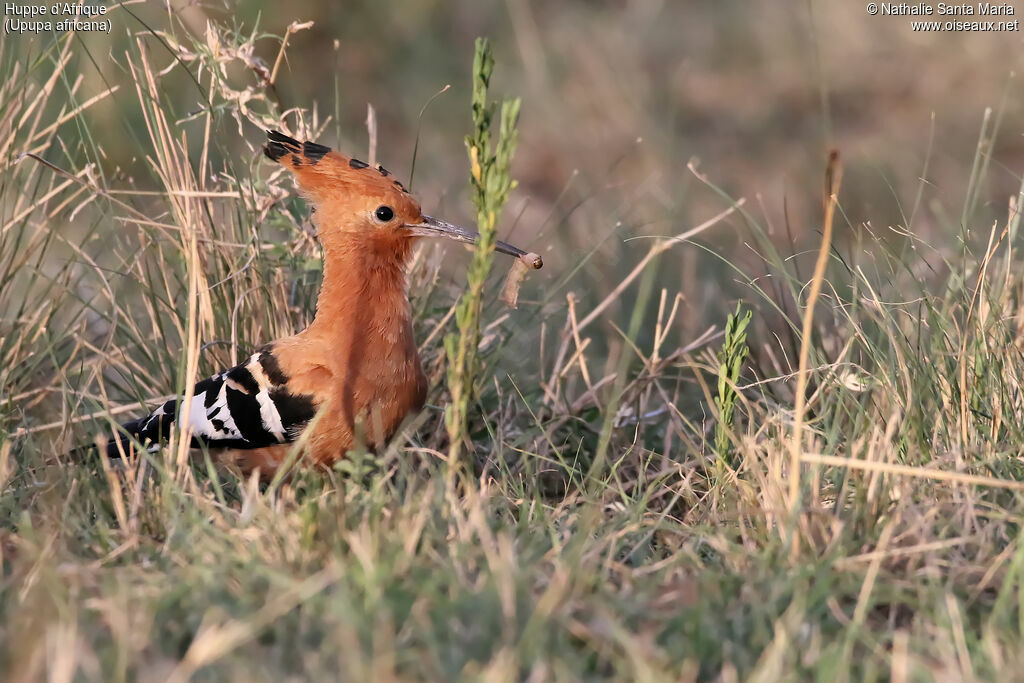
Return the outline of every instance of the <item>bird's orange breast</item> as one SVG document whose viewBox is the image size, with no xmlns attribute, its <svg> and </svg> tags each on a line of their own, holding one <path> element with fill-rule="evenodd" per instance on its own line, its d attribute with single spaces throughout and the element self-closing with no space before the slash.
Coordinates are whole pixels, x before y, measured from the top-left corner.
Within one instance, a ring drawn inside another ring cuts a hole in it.
<svg viewBox="0 0 1024 683">
<path fill-rule="evenodd" d="M 325 280 L 315 321 L 305 331 L 274 343 L 272 349 L 293 392 L 312 396 L 318 413 L 299 440 L 306 443 L 312 462 L 329 466 L 352 448 L 364 447 L 372 449 L 386 443 L 407 416 L 418 411 L 424 404 L 427 386 L 414 339 L 403 271 L 378 264 L 346 263 L 342 259 L 325 266 Z M 223 458 L 248 470 L 258 467 L 267 476 L 287 458 L 291 445 L 283 444 L 259 449 L 229 451 Z"/>
</svg>

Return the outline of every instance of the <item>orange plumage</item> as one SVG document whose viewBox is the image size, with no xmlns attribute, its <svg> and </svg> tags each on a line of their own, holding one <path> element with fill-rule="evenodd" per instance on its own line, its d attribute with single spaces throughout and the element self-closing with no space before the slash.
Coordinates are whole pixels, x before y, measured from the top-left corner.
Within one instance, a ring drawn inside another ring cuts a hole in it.
<svg viewBox="0 0 1024 683">
<path fill-rule="evenodd" d="M 267 477 L 281 465 L 295 440 L 305 438 L 312 462 L 329 466 L 358 443 L 372 448 L 382 444 L 397 430 L 404 417 L 421 409 L 428 389 L 413 336 L 405 273 L 413 243 L 420 237 L 442 237 L 473 243 L 477 234 L 422 214 L 420 205 L 390 173 L 311 142 L 302 142 L 272 130 L 264 154 L 294 172 L 300 191 L 317 208 L 314 217 L 324 256 L 323 282 L 313 322 L 302 332 L 264 346 L 243 364 L 198 383 L 189 417 L 194 446 L 204 444 L 217 451 L 220 459 L 237 464 L 245 472 L 258 468 Z M 178 415 L 178 401 L 171 400 L 144 418 L 128 423 L 106 447 L 112 456 L 132 443 L 128 438 L 155 443 L 166 436 Z M 495 250 L 525 259 L 534 268 L 540 267 L 540 258 L 499 241 Z"/>
</svg>

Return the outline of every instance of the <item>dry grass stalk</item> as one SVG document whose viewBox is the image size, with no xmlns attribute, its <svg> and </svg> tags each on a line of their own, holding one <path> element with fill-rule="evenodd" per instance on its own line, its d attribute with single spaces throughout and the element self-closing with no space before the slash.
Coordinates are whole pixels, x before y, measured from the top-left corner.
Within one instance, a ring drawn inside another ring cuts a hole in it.
<svg viewBox="0 0 1024 683">
<path fill-rule="evenodd" d="M 803 438 L 803 427 L 808 377 L 807 373 L 815 310 L 822 287 L 832 242 L 833 225 L 839 190 L 841 184 L 842 168 L 837 151 L 830 154 L 826 177 L 823 231 L 803 316 L 793 416 L 793 434 L 790 448 L 789 489 L 789 503 L 792 515 L 796 515 L 799 505 L 801 478 L 800 467 Z M 797 537 L 794 533 L 792 551 L 797 552 Z"/>
</svg>

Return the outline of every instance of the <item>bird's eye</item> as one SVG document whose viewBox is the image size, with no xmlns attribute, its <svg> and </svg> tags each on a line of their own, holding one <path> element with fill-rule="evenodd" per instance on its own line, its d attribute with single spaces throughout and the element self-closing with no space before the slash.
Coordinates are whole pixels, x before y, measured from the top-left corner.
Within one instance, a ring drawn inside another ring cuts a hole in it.
<svg viewBox="0 0 1024 683">
<path fill-rule="evenodd" d="M 385 205 L 377 208 L 375 212 L 375 217 L 380 221 L 385 223 L 391 221 L 394 217 L 394 210 L 390 207 Z"/>
</svg>

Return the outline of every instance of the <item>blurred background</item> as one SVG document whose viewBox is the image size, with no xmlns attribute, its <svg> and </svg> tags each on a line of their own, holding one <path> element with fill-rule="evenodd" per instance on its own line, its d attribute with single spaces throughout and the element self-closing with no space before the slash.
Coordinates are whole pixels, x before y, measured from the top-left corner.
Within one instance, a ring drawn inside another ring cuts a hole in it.
<svg viewBox="0 0 1024 683">
<path fill-rule="evenodd" d="M 687 169 L 690 163 L 732 198 L 740 198 L 786 256 L 814 247 L 820 227 L 823 174 L 828 149 L 839 149 L 846 168 L 837 249 L 846 254 L 864 228 L 884 237 L 890 226 L 908 226 L 914 206 L 912 232 L 939 249 L 959 243 L 962 228 L 987 231 L 1019 188 L 1024 159 L 1024 91 L 1023 33 L 914 33 L 908 17 L 870 16 L 861 2 L 734 0 L 703 3 L 648 0 L 539 2 L 527 0 L 423 0 L 395 3 L 295 0 L 291 2 L 173 3 L 176 14 L 199 36 L 211 19 L 245 34 L 284 34 L 290 23 L 312 21 L 312 27 L 292 34 L 274 86 L 282 108 L 302 107 L 331 118 L 324 142 L 353 154 L 365 154 L 367 104 L 374 106 L 379 127 L 379 161 L 407 179 L 417 132 L 421 135 L 414 185 L 428 211 L 467 221 L 464 136 L 468 129 L 469 74 L 474 37 L 490 35 L 499 58 L 492 91 L 523 98 L 515 176 L 521 182 L 505 214 L 502 234 L 544 255 L 550 267 L 531 279 L 554 284 L 584 253 L 595 252 L 579 278 L 598 296 L 647 251 L 651 240 L 626 241 L 629 237 L 677 234 L 721 211 L 729 203 Z M 658 284 L 684 293 L 686 334 L 718 320 L 738 291 L 728 268 L 695 247 L 675 248 L 659 267 Z M 123 127 L 143 123 L 125 116 L 136 93 L 125 88 L 92 112 L 108 163 L 129 170 L 139 157 Z M 104 58 L 81 68 L 96 90 L 125 78 L 115 45 L 143 26 L 115 10 L 113 38 L 81 34 Z M 762 259 L 749 248 L 749 222 L 736 215 L 698 238 L 755 277 Z M 971 226 L 960 223 L 976 147 L 989 107 L 992 160 Z M 164 82 L 183 116 L 203 105 L 197 85 L 178 72 Z M 167 27 L 166 11 L 150 3 L 128 5 L 146 25 Z M 271 68 L 281 47 L 279 38 L 256 39 L 254 57 Z M 239 66 L 238 83 L 257 82 L 256 73 Z M 426 102 L 447 84 L 451 87 L 418 118 Z M 258 140 L 261 131 L 244 124 L 243 136 Z M 157 65 L 168 65 L 171 57 L 153 49 Z M 629 295 L 619 304 L 629 311 Z"/>
<path fill-rule="evenodd" d="M 282 119 L 291 130 L 316 131 L 319 141 L 356 157 L 368 155 L 367 114 L 372 106 L 378 130 L 377 160 L 411 185 L 428 213 L 471 223 L 464 136 L 469 130 L 470 71 L 475 37 L 490 36 L 498 58 L 491 95 L 523 98 L 513 174 L 520 181 L 501 220 L 500 237 L 544 256 L 546 268 L 528 276 L 521 303 L 561 330 L 567 295 L 575 295 L 580 319 L 612 292 L 648 251 L 655 237 L 678 235 L 744 199 L 744 208 L 651 262 L 635 338 L 642 349 L 651 345 L 659 291 L 682 295 L 669 344 L 682 347 L 713 326 L 720 328 L 739 297 L 755 308 L 752 344 L 755 362 L 767 353 L 779 374 L 792 367 L 793 336 L 777 348 L 797 310 L 793 302 L 811 270 L 821 229 L 825 164 L 830 150 L 839 150 L 845 169 L 831 268 L 864 270 L 884 297 L 911 300 L 901 275 L 910 269 L 915 281 L 944 282 L 967 245 L 984 245 L 994 224 L 1005 225 L 1009 200 L 1020 192 L 1024 146 L 1024 32 L 913 32 L 910 17 L 871 16 L 862 2 L 737 0 L 716 2 L 479 0 L 335 3 L 295 0 L 288 2 L 128 3 L 110 8 L 111 33 L 78 33 L 70 43 L 45 35 L 2 35 L 2 55 L 33 88 L 43 88 L 53 70 L 36 65 L 68 59 L 55 94 L 33 113 L 62 121 L 52 136 L 21 145 L 72 171 L 96 163 L 95 177 L 152 217 L 168 210 L 147 208 L 145 193 L 161 188 L 143 105 L 148 100 L 131 73 L 141 53 L 159 76 L 159 94 L 178 140 L 187 132 L 191 165 L 209 155 L 210 181 L 251 183 L 252 196 L 284 201 L 292 189 L 264 184 L 268 172 L 258 152 L 266 126 Z M 61 219 L 72 244 L 87 230 L 94 232 L 90 254 L 102 266 L 116 271 L 139 247 L 128 229 L 117 257 L 109 247 L 110 209 L 90 200 Z M 591 327 L 595 364 L 613 366 L 642 289 L 634 281 Z M 468 253 L 449 247 L 430 252 L 440 261 L 445 308 L 463 282 Z M 511 322 L 528 329 L 513 342 L 519 358 L 557 343 L 524 314 Z M 308 239 L 299 268 L 310 272 L 307 312 L 315 293 L 318 258 Z M 287 199 L 292 233 L 307 217 L 303 203 Z M 57 241 L 42 268 L 54 270 L 53 254 L 82 260 Z M 207 110 L 211 110 L 215 145 L 201 149 Z M 226 273 L 249 265 L 247 252 L 238 251 Z M 139 291 L 134 282 L 123 280 L 118 298 Z M 79 284 L 83 301 L 104 286 Z M 886 249 L 902 255 L 886 264 Z"/>
</svg>

